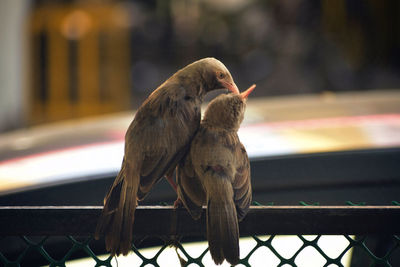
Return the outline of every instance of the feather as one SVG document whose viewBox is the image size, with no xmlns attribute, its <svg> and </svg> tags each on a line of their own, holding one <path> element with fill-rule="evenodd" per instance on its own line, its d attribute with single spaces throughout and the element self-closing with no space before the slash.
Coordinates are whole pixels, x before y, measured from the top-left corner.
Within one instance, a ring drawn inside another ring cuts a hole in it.
<svg viewBox="0 0 400 267">
<path fill-rule="evenodd" d="M 204 94 L 212 90 L 223 88 L 239 93 L 229 72 L 221 62 L 213 58 L 205 58 L 190 64 L 177 72 L 151 93 L 138 110 L 125 135 L 125 152 L 121 169 L 105 198 L 104 205 L 95 233 L 95 238 L 105 235 L 106 248 L 113 255 L 121 253 L 125 255 L 130 251 L 133 231 L 134 215 L 138 200 L 142 200 L 159 180 L 166 175 L 171 175 L 178 163 L 188 151 L 191 141 L 199 127 L 201 115 L 200 109 Z M 220 79 L 219 73 L 224 73 L 224 79 Z"/>
<path fill-rule="evenodd" d="M 250 165 L 246 150 L 240 141 L 237 132 L 244 116 L 245 100 L 241 95 L 222 95 L 211 101 L 208 106 L 200 127 L 191 144 L 189 152 L 177 167 L 178 195 L 186 208 L 194 219 L 200 217 L 199 208 L 203 205 L 207 205 L 207 236 L 211 256 L 216 264 L 220 264 L 226 259 L 230 264 L 235 265 L 239 262 L 239 227 L 238 222 L 244 218 L 248 211 L 252 197 L 250 174 Z M 250 91 L 246 90 L 246 97 Z"/>
</svg>

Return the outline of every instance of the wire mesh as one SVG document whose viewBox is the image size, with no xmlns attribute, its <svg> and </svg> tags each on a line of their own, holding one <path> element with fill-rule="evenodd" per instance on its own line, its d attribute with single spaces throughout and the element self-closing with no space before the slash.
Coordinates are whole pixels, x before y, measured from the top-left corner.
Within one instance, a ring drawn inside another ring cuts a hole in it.
<svg viewBox="0 0 400 267">
<path fill-rule="evenodd" d="M 277 257 L 273 264 L 265 263 L 265 266 L 305 266 L 299 260 L 299 256 L 307 250 L 311 248 L 319 254 L 321 259 L 319 266 L 345 266 L 343 260 L 344 256 L 352 249 L 357 249 L 363 253 L 363 262 L 367 262 L 367 266 L 398 266 L 391 260 L 394 256 L 398 258 L 400 255 L 400 238 L 397 234 L 389 237 L 390 244 L 382 255 L 373 252 L 367 243 L 369 236 L 360 236 L 354 237 L 347 235 L 341 236 L 347 240 L 347 246 L 338 248 L 337 255 L 333 257 L 322 247 L 320 242 L 323 238 L 329 236 L 319 235 L 310 237 L 299 235 L 295 236 L 301 241 L 291 256 L 283 255 L 282 248 L 277 248 L 274 241 L 281 236 L 270 235 L 265 238 L 257 236 L 251 236 L 255 244 L 247 254 L 241 256 L 240 263 L 243 266 L 251 266 L 254 261 L 254 257 L 263 257 L 263 255 L 255 252 L 261 248 Z M 14 244 L 17 240 L 26 246 L 17 254 L 11 255 L 0 252 L 0 261 L 3 266 L 37 266 L 36 264 L 44 266 L 68 266 L 67 262 L 74 259 L 78 256 L 82 258 L 91 258 L 92 262 L 91 266 L 116 266 L 117 264 L 111 256 L 99 256 L 91 249 L 91 243 L 100 242 L 94 240 L 90 237 L 80 239 L 76 237 L 70 236 L 63 237 L 70 241 L 70 246 L 61 258 L 57 258 L 52 255 L 51 249 L 48 249 L 46 243 L 50 237 L 33 237 L 21 236 L 19 237 L 12 237 Z M 185 244 L 178 242 L 174 244 L 164 243 L 152 257 L 147 257 L 134 245 L 132 245 L 132 251 L 141 261 L 140 266 L 171 266 L 168 262 L 160 262 L 158 259 L 162 252 L 169 246 L 174 246 L 177 251 L 177 257 L 182 266 L 206 266 L 205 259 L 209 248 L 204 249 L 199 255 L 195 256 L 190 254 L 185 248 Z M 30 262 L 34 257 L 35 263 L 27 262 L 26 256 L 29 256 Z"/>
<path fill-rule="evenodd" d="M 351 266 L 359 267 L 372 266 L 400 266 L 400 235 L 394 234 L 371 234 L 354 236 L 347 234 L 340 235 L 342 240 L 341 245 L 332 245 L 332 236 L 328 235 L 292 235 L 286 241 L 294 244 L 289 251 L 287 243 L 281 243 L 280 239 L 287 236 L 268 234 L 266 229 L 265 235 L 252 235 L 246 239 L 251 245 L 244 254 L 242 250 L 239 266 L 276 266 L 280 267 L 297 266 L 312 266 L 302 260 L 306 254 L 311 251 L 318 260 L 313 266 L 331 267 L 336 266 L 342 267 Z M 54 235 L 36 236 L 30 234 L 18 236 L 0 236 L 0 266 L 69 266 L 69 262 L 74 259 L 87 258 L 91 260 L 85 266 L 124 266 L 108 254 L 104 254 L 104 240 L 94 240 L 92 236 L 67 235 L 61 236 Z M 164 252 L 171 247 L 176 250 L 176 261 L 182 266 L 209 266 L 209 255 L 207 246 L 203 245 L 201 252 L 194 254 L 188 248 L 188 240 L 193 241 L 193 239 L 187 239 L 183 236 L 152 236 L 147 235 L 137 237 L 132 244 L 132 253 L 138 260 L 138 266 L 172 266 L 161 259 Z M 157 244 L 155 253 L 150 256 L 144 252 L 143 248 Z M 301 206 L 318 205 L 318 203 L 310 203 L 300 202 Z M 347 202 L 349 206 L 365 205 L 365 203 L 359 203 Z M 271 262 L 265 262 L 266 255 L 273 256 Z M 257 259 L 261 259 L 262 265 L 254 264 Z M 393 201 L 393 205 L 397 207 L 400 203 Z M 344 260 L 350 257 L 350 265 Z M 241 237 L 240 246 L 245 241 Z"/>
</svg>

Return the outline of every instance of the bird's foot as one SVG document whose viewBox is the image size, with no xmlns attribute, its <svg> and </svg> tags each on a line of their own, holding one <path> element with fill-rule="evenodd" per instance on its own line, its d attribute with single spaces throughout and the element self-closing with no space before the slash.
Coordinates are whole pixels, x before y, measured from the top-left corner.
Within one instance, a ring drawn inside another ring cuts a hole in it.
<svg viewBox="0 0 400 267">
<path fill-rule="evenodd" d="M 177 208 L 181 208 L 183 205 L 183 203 L 181 199 L 179 198 L 177 198 L 174 203 L 174 208 L 176 209 Z"/>
<path fill-rule="evenodd" d="M 173 188 L 176 193 L 177 191 L 177 185 L 174 180 L 173 177 L 172 173 L 171 175 L 167 175 L 165 176 L 167 180 Z"/>
</svg>

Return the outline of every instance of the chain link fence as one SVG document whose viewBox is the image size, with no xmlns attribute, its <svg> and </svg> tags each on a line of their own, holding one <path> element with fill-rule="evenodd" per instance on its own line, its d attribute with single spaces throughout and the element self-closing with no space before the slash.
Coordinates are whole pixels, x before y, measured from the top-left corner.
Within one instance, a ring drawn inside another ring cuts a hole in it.
<svg viewBox="0 0 400 267">
<path fill-rule="evenodd" d="M 393 202 L 391 206 L 354 206 L 353 202 L 345 206 L 307 206 L 306 202 L 299 206 L 252 206 L 247 217 L 240 225 L 242 237 L 240 241 L 241 255 L 239 266 L 344 266 L 400 266 L 400 207 L 398 202 Z M 71 259 L 90 258 L 79 266 L 125 266 L 124 257 L 114 258 L 105 252 L 103 240 L 94 240 L 92 234 L 102 207 L 0 207 L 0 262 L 2 266 L 76 266 Z M 148 207 L 138 207 L 134 229 L 135 237 L 132 246 L 132 256 L 136 259 L 127 266 L 205 266 L 210 266 L 211 262 L 206 243 L 191 243 L 195 241 L 204 241 L 205 231 L 203 218 L 198 221 L 193 221 L 184 210 L 175 210 L 171 207 Z M 174 264 L 165 259 L 166 252 L 173 250 L 175 259 Z M 198 252 L 194 254 L 190 244 L 196 244 Z M 153 254 L 146 253 L 146 247 L 153 247 Z M 306 261 L 307 257 L 312 257 L 313 261 Z M 334 238 L 341 243 L 335 243 Z"/>
<path fill-rule="evenodd" d="M 347 245 L 344 249 L 340 248 L 336 257 L 332 257 L 320 247 L 319 241 L 326 237 L 321 235 L 313 236 L 305 236 L 300 235 L 294 236 L 301 240 L 301 246 L 289 257 L 283 256 L 273 244 L 275 239 L 283 236 L 270 235 L 264 240 L 256 235 L 251 237 L 255 242 L 254 246 L 246 255 L 242 255 L 239 266 L 254 266 L 271 253 L 275 256 L 270 263 L 263 261 L 266 265 L 257 265 L 260 266 L 307 266 L 307 259 L 300 260 L 300 255 L 311 248 L 313 252 L 317 252 L 319 256 L 314 253 L 319 259 L 312 261 L 314 265 L 319 263 L 319 266 L 348 266 L 344 260 L 345 256 L 352 250 L 358 250 L 359 253 L 364 253 L 363 258 L 357 260 L 368 264 L 360 266 L 398 266 L 392 262 L 392 257 L 398 257 L 400 252 L 400 236 L 396 235 L 390 236 L 390 247 L 385 253 L 380 255 L 374 252 L 368 247 L 367 242 L 370 237 L 364 236 L 352 237 L 348 235 L 341 236 L 347 241 Z M 91 243 L 96 242 L 91 237 L 83 238 L 79 238 L 71 236 L 65 236 L 64 239 L 70 241 L 70 247 L 62 258 L 56 258 L 51 255 L 51 249 L 46 248 L 49 237 L 32 237 L 23 236 L 19 237 L 13 237 L 15 243 L 16 239 L 26 247 L 18 254 L 17 258 L 7 257 L 8 256 L 0 252 L 0 261 L 3 266 L 35 266 L 36 263 L 46 266 L 69 266 L 68 261 L 73 259 L 77 256 L 84 257 L 90 257 L 92 261 L 86 260 L 81 266 L 88 264 L 91 266 L 114 266 L 118 265 L 117 260 L 110 256 L 97 256 L 95 252 L 91 249 Z M 166 243 L 160 247 L 153 257 L 146 257 L 141 251 L 133 245 L 132 250 L 139 260 L 130 262 L 137 262 L 138 266 L 171 266 L 171 262 L 166 262 L 160 261 L 159 257 L 169 246 L 174 246 L 177 252 L 176 256 L 182 266 L 210 266 L 205 263 L 211 263 L 206 258 L 208 249 L 204 249 L 199 255 L 195 256 L 191 255 L 185 248 L 185 244 L 178 242 L 175 244 Z M 33 257 L 36 262 L 31 262 Z"/>
</svg>

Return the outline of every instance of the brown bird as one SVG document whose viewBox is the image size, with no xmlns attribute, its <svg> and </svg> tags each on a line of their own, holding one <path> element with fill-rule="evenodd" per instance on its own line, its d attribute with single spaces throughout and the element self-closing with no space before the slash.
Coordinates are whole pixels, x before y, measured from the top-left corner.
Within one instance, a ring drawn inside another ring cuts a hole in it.
<svg viewBox="0 0 400 267">
<path fill-rule="evenodd" d="M 105 235 L 106 249 L 113 255 L 121 253 L 125 256 L 130 251 L 131 246 L 134 215 L 138 200 L 142 200 L 148 193 L 154 184 L 165 175 L 172 185 L 176 186 L 172 178 L 175 167 L 188 150 L 190 143 L 200 124 L 201 114 L 201 105 L 204 95 L 211 90 L 225 88 L 239 95 L 239 92 L 228 69 L 219 61 L 214 58 L 204 58 L 193 63 L 178 71 L 154 91 L 145 101 L 138 110 L 125 135 L 125 152 L 121 169 L 113 184 L 104 199 L 104 206 L 95 233 L 95 238 L 99 239 L 101 235 Z"/>
<path fill-rule="evenodd" d="M 225 259 L 232 265 L 239 263 L 239 233 L 238 220 L 241 221 L 247 213 L 252 197 L 250 174 L 250 166 L 247 153 L 237 134 L 240 125 L 243 120 L 247 97 L 255 87 L 254 85 L 241 94 L 221 95 L 209 103 L 200 127 L 193 140 L 188 154 L 179 164 L 177 169 L 178 197 L 194 219 L 200 218 L 203 204 L 207 206 L 206 218 L 207 222 L 207 237 L 212 258 L 216 264 L 221 264 Z"/>
</svg>

